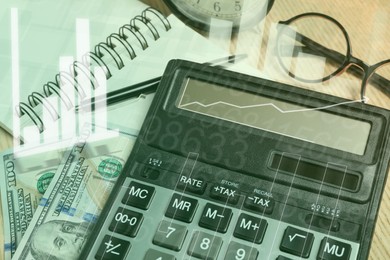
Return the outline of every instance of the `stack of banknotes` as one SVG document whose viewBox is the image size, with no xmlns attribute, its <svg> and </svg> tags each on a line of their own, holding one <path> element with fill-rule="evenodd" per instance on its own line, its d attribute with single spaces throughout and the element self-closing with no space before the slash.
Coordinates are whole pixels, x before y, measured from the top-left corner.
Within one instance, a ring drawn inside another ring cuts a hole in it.
<svg viewBox="0 0 390 260">
<path fill-rule="evenodd" d="M 1 228 L 4 246 L 0 258 L 5 260 L 14 259 L 77 259 L 86 240 L 104 205 L 106 200 L 128 157 L 135 141 L 135 136 L 108 131 L 103 134 L 94 134 L 86 128 L 78 137 L 71 141 L 66 141 L 52 145 L 5 151 L 0 154 L 1 161 L 0 171 L 1 207 L 3 224 Z"/>
</svg>

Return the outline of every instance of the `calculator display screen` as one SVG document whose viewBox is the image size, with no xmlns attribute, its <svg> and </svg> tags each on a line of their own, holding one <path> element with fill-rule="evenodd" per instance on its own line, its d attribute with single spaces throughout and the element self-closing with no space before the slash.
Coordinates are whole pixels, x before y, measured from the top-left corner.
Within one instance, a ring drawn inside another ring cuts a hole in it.
<svg viewBox="0 0 390 260">
<path fill-rule="evenodd" d="M 179 96 L 177 103 L 178 108 L 243 125 L 291 137 L 324 146 L 360 155 L 364 154 L 368 139 L 371 127 L 370 123 L 334 114 L 325 112 L 320 108 L 309 108 L 297 105 L 280 100 L 240 90 L 234 89 L 211 83 L 191 78 L 187 78 Z"/>
</svg>

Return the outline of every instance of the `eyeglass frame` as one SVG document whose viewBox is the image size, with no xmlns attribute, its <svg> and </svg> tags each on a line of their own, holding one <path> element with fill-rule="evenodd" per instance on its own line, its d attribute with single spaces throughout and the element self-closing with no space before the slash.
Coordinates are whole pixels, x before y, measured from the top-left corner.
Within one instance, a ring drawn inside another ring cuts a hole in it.
<svg viewBox="0 0 390 260">
<path fill-rule="evenodd" d="M 303 82 L 316 83 L 326 81 L 342 73 L 351 68 L 353 73 L 359 74 L 359 72 L 363 74 L 362 82 L 360 92 L 362 102 L 366 102 L 367 98 L 365 95 L 367 84 L 371 77 L 373 77 L 372 79 L 380 90 L 390 97 L 390 80 L 380 75 L 375 73 L 376 69 L 388 63 L 390 64 L 390 58 L 371 65 L 368 64 L 362 60 L 352 55 L 352 47 L 349 36 L 346 30 L 342 25 L 342 24 L 332 17 L 323 13 L 313 12 L 308 12 L 306 13 L 302 13 L 287 20 L 278 22 L 278 28 L 280 28 L 280 25 L 287 26 L 296 20 L 310 16 L 317 16 L 321 18 L 326 19 L 335 24 L 341 31 L 346 41 L 347 46 L 346 55 L 342 54 L 334 50 L 331 50 L 305 36 L 295 32 L 298 36 L 297 40 L 317 53 L 320 53 L 336 62 L 340 62 L 340 67 L 330 74 L 322 78 L 314 80 L 300 78 L 288 70 L 283 64 L 281 56 L 278 47 L 276 47 L 278 60 L 281 65 L 291 78 L 295 78 Z M 278 29 L 277 37 L 277 42 L 279 42 L 283 31 Z M 380 82 L 386 83 L 386 86 L 379 83 Z"/>
</svg>

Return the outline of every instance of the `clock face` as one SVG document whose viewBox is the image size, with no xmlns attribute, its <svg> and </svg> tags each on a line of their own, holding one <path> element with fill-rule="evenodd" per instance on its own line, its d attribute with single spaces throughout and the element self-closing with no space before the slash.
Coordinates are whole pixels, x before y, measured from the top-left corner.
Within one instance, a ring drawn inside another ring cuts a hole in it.
<svg viewBox="0 0 390 260">
<path fill-rule="evenodd" d="M 207 29 L 211 27 L 218 28 L 226 28 L 230 27 L 235 29 L 239 28 L 243 28 L 254 25 L 263 19 L 273 5 L 274 0 L 164 0 L 168 7 L 180 18 L 186 22 L 193 25 L 198 28 L 203 29 Z"/>
</svg>

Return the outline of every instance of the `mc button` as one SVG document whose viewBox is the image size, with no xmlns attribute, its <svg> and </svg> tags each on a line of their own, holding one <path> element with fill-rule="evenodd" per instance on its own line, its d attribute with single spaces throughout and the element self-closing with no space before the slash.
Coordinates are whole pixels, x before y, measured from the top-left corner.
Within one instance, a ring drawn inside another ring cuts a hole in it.
<svg viewBox="0 0 390 260">
<path fill-rule="evenodd" d="M 152 199 L 155 193 L 155 188 L 147 185 L 132 181 L 129 186 L 121 202 L 127 205 L 136 207 L 140 209 L 144 209 L 145 210 L 149 208 Z"/>
</svg>

